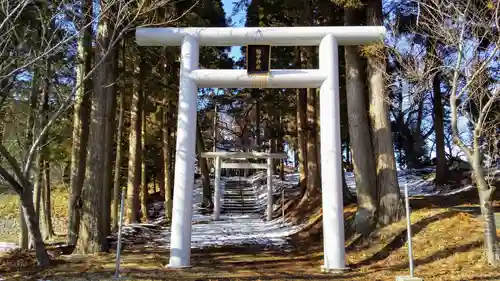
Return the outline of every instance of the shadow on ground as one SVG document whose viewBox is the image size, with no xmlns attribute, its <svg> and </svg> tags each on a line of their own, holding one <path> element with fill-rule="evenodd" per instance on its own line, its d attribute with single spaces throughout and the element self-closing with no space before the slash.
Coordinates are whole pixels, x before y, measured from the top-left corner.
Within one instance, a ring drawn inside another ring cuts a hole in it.
<svg viewBox="0 0 500 281">
<path fill-rule="evenodd" d="M 392 252 L 397 250 L 404 246 L 407 242 L 407 229 L 405 229 L 399 233 L 385 246 L 379 251 L 370 257 L 366 259 L 355 264 L 350 265 L 354 268 L 356 268 L 374 263 L 380 261 L 389 257 Z M 414 236 L 421 232 L 422 230 L 430 224 L 444 219 L 452 217 L 458 212 L 448 211 L 421 220 L 417 222 L 412 224 L 412 235 Z M 346 248 L 351 251 L 355 245 L 352 245 L 360 242 L 357 239 Z"/>
</svg>

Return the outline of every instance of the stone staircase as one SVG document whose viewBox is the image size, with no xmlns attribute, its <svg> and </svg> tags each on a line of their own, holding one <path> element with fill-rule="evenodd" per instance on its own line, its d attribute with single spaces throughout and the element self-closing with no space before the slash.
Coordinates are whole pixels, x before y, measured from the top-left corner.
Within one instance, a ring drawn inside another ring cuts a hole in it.
<svg viewBox="0 0 500 281">
<path fill-rule="evenodd" d="M 224 185 L 224 189 L 222 199 L 221 211 L 227 213 L 256 213 L 260 211 L 257 200 L 256 192 L 252 184 L 247 180 L 243 179 L 241 180 L 226 180 Z"/>
</svg>

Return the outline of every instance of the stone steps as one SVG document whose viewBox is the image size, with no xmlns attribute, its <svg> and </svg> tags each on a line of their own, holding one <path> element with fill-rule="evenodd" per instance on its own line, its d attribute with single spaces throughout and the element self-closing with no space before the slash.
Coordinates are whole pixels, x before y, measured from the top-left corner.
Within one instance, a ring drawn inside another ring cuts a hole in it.
<svg viewBox="0 0 500 281">
<path fill-rule="evenodd" d="M 241 181 L 227 180 L 224 185 L 224 191 L 221 208 L 223 212 L 234 213 L 252 213 L 260 211 L 259 207 L 258 209 L 256 192 L 252 186 L 248 181 Z"/>
</svg>

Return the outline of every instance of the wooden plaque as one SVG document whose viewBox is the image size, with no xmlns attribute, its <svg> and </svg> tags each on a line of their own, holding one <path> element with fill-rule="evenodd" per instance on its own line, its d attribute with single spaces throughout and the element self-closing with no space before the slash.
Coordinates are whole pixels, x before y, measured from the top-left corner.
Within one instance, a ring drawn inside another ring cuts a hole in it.
<svg viewBox="0 0 500 281">
<path fill-rule="evenodd" d="M 247 45 L 246 63 L 247 71 L 247 75 L 258 74 L 268 74 L 270 70 L 271 49 L 271 45 Z"/>
</svg>

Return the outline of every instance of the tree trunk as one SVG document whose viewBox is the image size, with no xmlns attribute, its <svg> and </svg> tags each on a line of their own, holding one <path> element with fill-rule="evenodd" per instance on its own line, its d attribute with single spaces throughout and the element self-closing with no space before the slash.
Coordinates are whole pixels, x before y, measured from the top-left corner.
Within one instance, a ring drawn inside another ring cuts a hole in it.
<svg viewBox="0 0 500 281">
<path fill-rule="evenodd" d="M 109 33 L 107 17 L 102 17 L 99 23 L 97 35 L 96 61 L 104 60 L 96 72 L 94 88 L 91 94 L 92 103 L 91 116 L 91 122 L 89 132 L 88 161 L 86 176 L 81 196 L 82 200 L 82 218 L 77 247 L 78 253 L 89 254 L 110 250 L 107 240 L 110 224 L 109 220 L 110 188 L 112 165 L 111 165 L 112 123 L 114 119 L 114 101 L 115 97 L 110 83 L 113 78 L 113 61 L 114 55 L 113 50 L 109 51 Z M 105 58 L 107 51 L 111 53 Z"/>
<path fill-rule="evenodd" d="M 496 190 L 494 186 L 489 186 L 488 182 L 485 179 L 484 169 L 481 164 L 480 159 L 479 150 L 475 150 L 473 156 L 473 161 L 471 161 L 475 179 L 479 194 L 481 212 L 484 220 L 484 236 L 486 256 L 489 264 L 498 265 L 500 262 L 500 252 L 496 230 L 496 225 L 493 210 L 493 202 L 495 190 Z"/>
<path fill-rule="evenodd" d="M 102 208 L 102 195 L 104 179 L 104 155 L 105 153 L 103 144 L 105 140 L 105 115 L 106 110 L 105 95 L 101 92 L 97 92 L 92 94 L 93 103 L 88 152 L 88 169 L 81 196 L 82 205 L 81 210 L 81 225 L 79 235 L 77 242 L 77 252 L 84 254 L 91 254 L 99 252 L 106 246 L 102 244 L 103 240 L 101 236 L 103 232 L 102 227 L 102 218 L 101 214 Z"/>
<path fill-rule="evenodd" d="M 119 214 L 118 210 L 120 205 L 121 196 L 121 171 L 123 159 L 122 146 L 123 127 L 125 112 L 125 107 L 124 102 L 125 98 L 125 94 L 121 91 L 120 96 L 118 103 L 118 131 L 116 135 L 116 147 L 115 170 L 113 184 L 113 209 L 111 213 L 112 221 L 112 229 L 118 229 L 119 218 Z"/>
<path fill-rule="evenodd" d="M 51 200 L 50 169 L 48 147 L 41 147 L 40 151 L 42 167 L 39 168 L 43 171 L 43 181 L 44 183 L 42 188 L 43 198 L 43 210 L 44 218 L 43 216 L 45 239 L 51 239 L 55 234 L 53 228 L 51 214 Z M 47 57 L 46 62 L 46 72 L 44 80 L 43 101 L 42 105 L 41 114 L 43 119 L 41 123 L 41 127 L 43 127 L 47 124 L 49 117 L 49 96 L 51 89 L 51 82 L 52 75 L 51 66 L 51 59 Z M 42 143 L 46 143 L 48 138 L 47 134 L 42 141 Z"/>
<path fill-rule="evenodd" d="M 438 186 L 445 184 L 447 171 L 446 154 L 445 150 L 444 127 L 443 107 L 442 102 L 441 89 L 441 85 L 440 72 L 438 71 L 433 78 L 433 113 L 434 125 L 436 141 L 436 176 L 435 181 Z M 431 52 L 430 51 L 430 56 L 432 56 L 432 61 L 438 62 L 436 50 L 435 42 L 431 42 L 429 47 Z"/>
<path fill-rule="evenodd" d="M 22 207 L 22 203 L 21 201 L 21 206 L 19 209 L 19 217 L 20 231 L 18 239 L 19 247 L 23 249 L 28 249 L 30 246 L 29 231 L 28 226 L 26 220 L 26 216 L 24 213 L 25 208 Z M 40 231 L 39 226 L 38 227 L 38 231 Z"/>
<path fill-rule="evenodd" d="M 161 148 L 159 158 L 157 165 L 159 170 L 157 176 L 159 191 L 160 195 L 164 198 L 165 194 L 165 159 L 163 145 L 165 141 L 164 139 L 163 128 L 165 126 L 161 120 L 161 135 L 160 133 Z M 163 119 L 164 110 L 163 105 L 160 110 L 160 116 L 162 116 L 162 121 Z"/>
<path fill-rule="evenodd" d="M 283 153 L 284 151 L 283 129 L 283 119 L 282 117 L 283 113 L 281 109 L 280 108 L 278 115 L 278 123 L 279 121 L 278 127 L 279 129 L 278 133 L 277 146 L 278 152 Z M 280 178 L 283 182 L 285 179 L 285 170 L 284 159 L 279 159 L 280 174 Z"/>
<path fill-rule="evenodd" d="M 26 137 L 24 146 L 27 152 L 32 145 L 33 139 L 38 122 L 35 122 L 35 115 L 37 114 L 38 106 L 39 85 L 38 81 L 39 77 L 39 71 L 35 63 L 34 70 L 34 74 L 32 83 L 32 87 L 30 95 L 30 105 L 27 128 Z M 30 245 L 29 231 L 22 205 L 22 197 L 19 208 L 19 214 L 18 216 L 19 220 L 20 230 L 18 239 L 19 247 L 23 249 L 28 249 Z M 38 148 L 37 164 L 39 164 L 40 154 L 40 149 Z M 37 175 L 37 182 L 41 181 L 40 177 Z M 39 208 L 36 213 L 38 220 Z M 42 168 L 38 165 L 38 172 Z M 40 202 L 38 200 L 38 207 L 40 206 Z M 39 196 L 40 192 L 36 195 Z M 40 188 L 39 186 L 38 190 L 39 192 Z M 30 192 L 33 194 L 33 191 Z M 19 181 L 22 179 L 18 179 Z"/>
<path fill-rule="evenodd" d="M 364 66 L 356 46 L 345 46 L 346 75 L 347 105 L 349 132 L 350 144 L 352 151 L 352 163 L 354 168 L 357 196 L 358 207 L 354 223 L 355 228 L 358 233 L 366 234 L 372 230 L 376 222 L 377 202 L 376 177 L 376 173 L 370 137 L 369 121 L 367 113 L 367 102 L 364 90 Z M 348 26 L 361 24 L 357 19 L 361 18 L 360 10 L 346 9 L 345 14 L 345 24 Z"/>
<path fill-rule="evenodd" d="M 82 13 L 85 15 L 82 25 L 87 27 L 83 29 L 83 34 L 78 43 L 78 55 L 80 63 L 77 68 L 77 85 L 81 85 L 76 94 L 76 101 L 74 106 L 73 127 L 73 138 L 71 161 L 71 173 L 70 180 L 71 192 L 69 202 L 68 245 L 76 245 L 80 226 L 81 208 L 82 207 L 81 194 L 85 175 L 87 152 L 87 147 L 89 135 L 90 111 L 91 104 L 90 93 L 92 86 L 91 79 L 83 80 L 90 70 L 92 61 L 92 27 L 90 23 L 92 20 L 92 0 L 86 0 L 84 4 Z"/>
<path fill-rule="evenodd" d="M 165 153 L 166 151 L 165 147 L 166 139 L 168 136 L 168 129 L 166 123 L 165 115 L 167 110 L 166 109 L 167 100 L 165 96 L 159 110 L 160 120 L 160 153 L 157 166 L 158 171 L 157 175 L 159 184 L 159 192 L 162 197 L 165 198 L 165 182 L 167 171 L 165 171 L 167 158 Z M 166 76 L 165 66 L 161 65 L 159 71 L 159 73 L 164 76 Z"/>
<path fill-rule="evenodd" d="M 304 195 L 307 188 L 307 181 L 308 169 L 307 162 L 308 164 L 307 153 L 307 145 L 306 141 L 307 125 L 306 109 L 307 103 L 307 89 L 297 89 L 297 123 L 298 131 L 297 135 L 298 141 L 298 155 L 299 169 L 299 173 L 301 192 L 301 196 Z"/>
<path fill-rule="evenodd" d="M 141 207 L 142 221 L 147 223 L 148 219 L 147 199 L 148 197 L 148 188 L 146 160 L 146 134 L 147 126 L 146 115 L 145 110 L 143 105 L 142 114 L 142 125 L 141 148 L 141 169 L 142 173 L 141 178 L 141 184 L 142 190 L 141 195 Z M 143 97 L 145 97 L 145 93 L 143 93 Z"/>
<path fill-rule="evenodd" d="M 306 203 L 319 198 L 321 188 L 320 175 L 320 170 L 318 138 L 318 118 L 319 114 L 318 101 L 318 97 L 316 89 L 310 88 L 307 91 L 307 106 L 306 110 L 307 126 L 308 127 L 306 144 L 307 162 L 307 189 L 300 203 Z M 309 69 L 314 67 L 315 48 L 308 48 L 306 59 L 306 64 Z"/>
<path fill-rule="evenodd" d="M 163 141 L 162 146 L 164 161 L 163 159 L 164 169 L 164 186 L 165 190 L 164 195 L 164 199 L 165 217 L 168 223 L 171 221 L 172 217 L 173 197 L 174 171 L 173 167 L 175 167 L 174 162 L 175 140 L 176 122 L 176 107 L 174 102 L 175 98 L 175 94 L 173 93 L 166 87 L 165 91 L 167 92 L 163 104 L 163 114 L 162 118 L 163 124 L 162 129 Z M 162 70 L 166 74 L 170 73 L 172 76 L 164 75 L 165 79 L 165 85 L 169 85 L 173 81 L 177 81 L 178 78 L 176 74 L 177 72 L 169 59 L 168 53 L 166 50 L 164 54 L 165 62 Z"/>
<path fill-rule="evenodd" d="M 133 94 L 131 114 L 130 134 L 129 145 L 128 181 L 127 196 L 127 217 L 128 223 L 135 223 L 139 221 L 139 216 L 138 212 L 140 203 L 139 196 L 139 188 L 141 181 L 141 149 L 140 145 L 141 141 L 141 127 L 142 120 L 141 115 L 142 101 L 143 97 L 140 89 L 136 89 Z M 141 71 L 144 71 L 143 55 L 139 57 Z M 142 84 L 141 80 L 138 84 Z"/>
<path fill-rule="evenodd" d="M 105 186 L 105 162 L 106 146 L 104 144 L 106 140 L 106 115 L 107 111 L 106 96 L 102 91 L 105 89 L 96 87 L 92 94 L 93 105 L 91 115 L 91 121 L 89 135 L 88 158 L 88 163 L 86 177 L 81 196 L 82 207 L 81 208 L 81 224 L 77 246 L 77 251 L 82 254 L 90 254 L 99 252 L 108 246 L 103 244 L 105 240 L 102 236 L 104 232 L 102 228 L 102 220 L 103 202 L 102 198 Z M 100 75 L 105 75 L 105 71 L 99 71 Z M 99 82 L 105 79 L 98 79 Z M 97 82 L 96 85 L 101 85 Z"/>
<path fill-rule="evenodd" d="M 317 145 L 316 101 L 317 101 L 316 89 L 307 89 L 307 119 L 308 131 L 306 143 L 307 163 L 307 188 L 302 198 L 297 207 L 299 209 L 305 205 L 306 208 L 314 207 L 312 203 L 313 201 L 320 199 L 320 180 L 318 160 Z"/>
<path fill-rule="evenodd" d="M 35 211 L 39 220 L 40 216 L 41 195 L 42 179 L 41 173 L 42 165 L 41 160 L 40 149 L 37 149 L 37 154 L 35 162 L 33 169 L 36 176 L 34 179 L 34 189 Z M 39 92 L 38 77 L 39 73 L 35 68 L 32 83 L 32 89 L 30 99 L 30 106 L 31 110 L 38 108 L 38 96 Z M 30 146 L 31 140 L 32 142 L 35 126 L 39 127 L 39 122 L 35 122 L 34 117 L 32 117 L 32 120 L 28 119 L 28 127 L 29 128 L 27 135 L 26 144 Z M 26 224 L 24 222 L 24 230 L 27 232 Z M 30 112 L 29 119 L 31 116 L 31 114 L 35 114 L 35 112 Z M 30 125 L 30 121 L 32 122 Z M 22 243 L 19 244 L 22 245 Z"/>
<path fill-rule="evenodd" d="M 255 137 L 256 141 L 257 151 L 260 151 L 261 145 L 261 129 L 260 131 L 261 123 L 261 112 L 260 93 L 261 93 L 259 89 L 255 89 L 255 113 L 256 111 L 255 118 Z"/>
<path fill-rule="evenodd" d="M 201 130 L 200 126 L 198 124 L 197 129 L 196 149 L 196 153 L 198 156 L 198 162 L 202 175 L 203 189 L 203 193 L 202 208 L 210 208 L 213 206 L 212 197 L 212 192 L 210 184 L 210 180 L 207 159 L 201 156 L 201 153 L 205 152 L 205 147 Z M 199 124 L 201 122 L 196 122 Z"/>
<path fill-rule="evenodd" d="M 173 192 L 172 188 L 173 182 L 171 170 L 172 146 L 172 138 L 170 134 L 170 127 L 171 123 L 169 118 L 171 118 L 172 104 L 169 100 L 163 113 L 163 126 L 162 130 L 163 138 L 163 148 L 164 162 L 164 169 L 165 201 L 165 212 L 166 220 L 170 222 L 172 217 L 172 198 Z"/>
<path fill-rule="evenodd" d="M 119 221 L 119 208 L 121 197 L 121 169 L 123 160 L 122 149 L 122 137 L 124 128 L 124 92 L 119 93 L 119 100 L 118 105 L 119 109 L 118 126 L 118 130 L 116 138 L 116 152 L 115 165 L 113 195 L 112 223 L 112 227 L 114 230 L 118 229 Z"/>
<path fill-rule="evenodd" d="M 45 240 L 51 239 L 55 235 L 52 220 L 51 194 L 50 173 L 50 165 L 48 161 L 44 161 L 44 165 L 43 169 L 44 177 L 43 176 L 44 182 L 43 188 L 44 202 L 44 211 L 43 209 L 44 218 Z"/>
<path fill-rule="evenodd" d="M 311 204 L 313 201 L 320 200 L 321 185 L 320 176 L 319 144 L 318 131 L 318 118 L 319 114 L 317 89 L 309 88 L 307 91 L 306 115 L 307 136 L 306 142 L 307 164 L 307 187 L 304 195 L 296 208 L 300 209 L 303 204 L 306 204 L 306 208 L 314 207 L 315 204 Z M 306 68 L 310 69 L 314 68 L 317 63 L 316 59 L 317 53 L 315 47 L 305 47 L 301 53 L 300 59 L 302 64 L 306 66 Z M 303 21 L 305 25 L 314 25 L 314 12 L 310 1 L 302 1 L 304 6 Z"/>
<path fill-rule="evenodd" d="M 307 101 L 307 89 L 297 89 L 297 118 L 297 152 L 299 167 L 299 175 L 301 195 L 302 197 L 304 195 L 307 187 L 307 162 L 306 143 L 307 121 L 306 111 Z M 301 50 L 298 46 L 295 49 L 295 62 L 296 68 L 301 68 Z"/>
<path fill-rule="evenodd" d="M 421 159 L 424 155 L 425 157 L 423 147 L 425 146 L 424 139 L 422 135 L 422 123 L 424 116 L 424 101 L 425 101 L 424 97 L 421 97 L 419 101 L 417 113 L 417 119 L 415 127 L 412 131 L 414 141 L 412 145 L 413 145 L 413 150 L 415 153 L 417 157 L 418 162 L 416 163 L 418 168 L 421 168 L 423 163 Z"/>
<path fill-rule="evenodd" d="M 43 181 L 42 183 L 43 173 L 43 165 L 42 158 L 39 152 L 36 160 L 34 169 L 36 173 L 35 181 L 34 186 L 35 209 L 36 215 L 40 218 L 41 201 L 42 195 Z"/>
<path fill-rule="evenodd" d="M 4 168 L 0 164 L 0 175 L 11 187 L 19 197 L 21 209 L 24 218 L 23 219 L 26 223 L 31 241 L 31 245 L 34 245 L 37 259 L 37 263 L 41 266 L 45 266 L 50 264 L 50 260 L 45 250 L 45 245 L 43 241 L 39 226 L 39 221 L 34 209 L 33 192 L 31 184 L 27 179 L 26 175 L 30 175 L 25 171 L 23 177 L 17 179 L 13 176 Z M 18 165 L 15 169 L 21 170 Z"/>
<path fill-rule="evenodd" d="M 112 42 L 115 27 L 113 21 L 107 19 L 103 24 L 104 26 L 100 32 L 98 38 L 101 42 L 102 48 L 100 49 L 99 60 L 105 56 L 104 66 L 106 74 L 103 78 L 102 84 L 105 88 L 106 98 L 106 116 L 105 139 L 104 177 L 102 203 L 101 221 L 102 225 L 102 232 L 101 237 L 103 246 L 102 251 L 109 251 L 107 237 L 111 232 L 111 211 L 113 180 L 113 162 L 114 152 L 113 154 L 116 126 L 115 120 L 116 114 L 116 95 L 117 97 L 116 81 L 118 78 L 118 65 L 119 53 L 118 46 L 109 46 Z M 109 14 L 116 13 L 116 7 L 112 6 L 109 11 Z M 100 6 L 104 6 L 105 1 L 108 6 L 110 1 L 104 0 Z"/>
<path fill-rule="evenodd" d="M 34 245 L 36 255 L 37 259 L 37 264 L 42 267 L 48 266 L 50 263 L 50 259 L 46 252 L 44 242 L 41 233 L 39 225 L 39 221 L 37 216 L 35 212 L 33 201 L 33 194 L 29 185 L 23 185 L 23 192 L 21 195 L 21 203 L 22 211 L 24 214 L 24 220 L 26 221 L 28 230 L 29 230 L 31 240 L 31 244 Z"/>
<path fill-rule="evenodd" d="M 404 213 L 397 177 L 396 168 L 391 130 L 391 124 L 389 120 L 389 105 L 387 96 L 384 87 L 385 57 L 382 44 L 378 43 L 374 47 L 375 51 L 368 55 L 368 69 L 370 117 L 371 119 L 373 151 L 375 156 L 375 164 L 377 175 L 377 185 L 379 206 L 378 215 L 378 223 L 384 225 L 399 220 Z M 369 1 L 367 8 L 367 21 L 368 25 L 382 25 L 382 5 L 381 0 Z"/>
<path fill-rule="evenodd" d="M 270 153 L 274 153 L 278 152 L 278 122 L 279 118 L 278 114 L 278 110 L 274 110 L 271 114 L 271 125 L 270 132 L 271 130 L 270 147 Z M 276 168 L 279 164 L 279 159 L 272 159 L 274 170 L 276 172 Z M 277 107 L 276 102 L 274 105 L 273 103 L 273 108 Z"/>
</svg>

